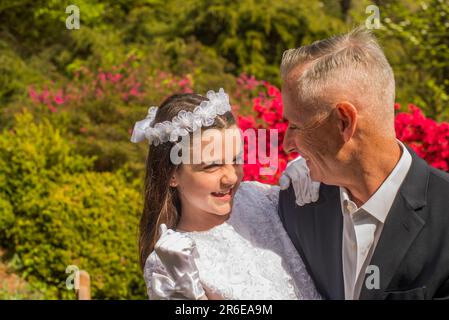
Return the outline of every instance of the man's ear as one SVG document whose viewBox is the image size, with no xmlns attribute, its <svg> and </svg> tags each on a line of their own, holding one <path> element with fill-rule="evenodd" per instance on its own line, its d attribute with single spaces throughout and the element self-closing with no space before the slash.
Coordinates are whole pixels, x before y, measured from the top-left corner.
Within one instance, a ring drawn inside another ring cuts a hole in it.
<svg viewBox="0 0 449 320">
<path fill-rule="evenodd" d="M 339 128 L 340 132 L 343 137 L 345 142 L 349 141 L 349 140 L 354 134 L 356 127 L 357 120 L 357 116 L 358 112 L 354 105 L 349 102 L 341 102 L 336 105 L 336 113 L 339 120 Z"/>
</svg>

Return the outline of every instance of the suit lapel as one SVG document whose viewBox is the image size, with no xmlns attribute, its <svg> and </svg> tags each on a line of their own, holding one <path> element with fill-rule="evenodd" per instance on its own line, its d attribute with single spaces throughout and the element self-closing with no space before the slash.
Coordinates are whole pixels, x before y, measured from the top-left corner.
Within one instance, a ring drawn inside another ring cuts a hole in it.
<svg viewBox="0 0 449 320">
<path fill-rule="evenodd" d="M 413 241 L 423 227 L 425 223 L 408 205 L 406 201 L 402 196 L 398 195 L 389 214 L 384 226 L 380 239 L 370 263 L 371 266 L 376 266 L 379 268 L 380 284 L 380 290 L 369 290 L 365 284 L 362 287 L 360 299 L 374 299 L 383 293 L 387 289 L 401 262 Z"/>
<path fill-rule="evenodd" d="M 342 236 L 343 220 L 340 203 L 339 188 L 334 186 L 329 186 L 322 184 L 322 188 L 320 196 L 321 201 L 319 200 L 314 213 L 314 225 L 316 230 L 314 233 L 316 236 L 315 243 L 320 244 L 319 252 L 314 254 L 321 254 L 321 260 L 326 266 L 328 277 L 327 283 L 334 288 L 333 293 L 333 299 L 344 299 L 344 283 L 342 265 Z"/>
<path fill-rule="evenodd" d="M 388 287 L 396 273 L 401 262 L 415 239 L 425 224 L 424 210 L 420 210 L 426 205 L 426 199 L 429 171 L 427 164 L 415 154 L 412 150 L 408 148 L 412 156 L 412 164 L 408 173 L 396 197 L 387 217 L 378 243 L 370 263 L 371 266 L 376 266 L 379 268 L 380 284 L 380 289 L 369 289 L 363 283 L 360 299 L 381 299 L 385 297 L 385 291 Z"/>
</svg>

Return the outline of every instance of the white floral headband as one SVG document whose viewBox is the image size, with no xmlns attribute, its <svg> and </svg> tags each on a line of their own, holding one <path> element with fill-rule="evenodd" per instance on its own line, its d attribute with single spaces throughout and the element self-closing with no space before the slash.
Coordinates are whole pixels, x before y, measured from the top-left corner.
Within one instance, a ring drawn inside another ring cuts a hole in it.
<svg viewBox="0 0 449 320">
<path fill-rule="evenodd" d="M 221 87 L 218 92 L 208 91 L 206 95 L 208 101 L 201 102 L 200 105 L 196 106 L 193 112 L 182 110 L 170 121 L 159 122 L 153 125 L 158 108 L 154 106 L 150 107 L 146 118 L 136 122 L 132 133 L 131 142 L 136 143 L 143 141 L 146 137 L 150 144 L 158 145 L 167 141 L 176 142 L 180 136 L 185 136 L 191 132 L 195 131 L 203 126 L 207 127 L 213 124 L 217 115 L 222 115 L 231 110 L 228 96 Z"/>
</svg>

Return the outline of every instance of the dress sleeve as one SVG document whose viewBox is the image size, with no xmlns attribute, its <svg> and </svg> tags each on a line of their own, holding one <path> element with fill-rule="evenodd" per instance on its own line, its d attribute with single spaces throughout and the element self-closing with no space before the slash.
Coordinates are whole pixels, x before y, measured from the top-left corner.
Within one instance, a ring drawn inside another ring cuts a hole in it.
<svg viewBox="0 0 449 320">
<path fill-rule="evenodd" d="M 176 293 L 175 288 L 175 284 L 169 275 L 156 253 L 152 252 L 147 259 L 145 264 L 144 271 L 144 277 L 147 289 L 147 293 L 150 300 L 159 300 L 184 299 Z"/>
<path fill-rule="evenodd" d="M 244 188 L 247 189 L 253 189 L 250 191 L 256 191 L 257 194 L 263 195 L 263 197 L 267 199 L 274 207 L 278 207 L 279 197 L 280 187 L 276 185 L 272 185 L 266 184 L 256 181 L 246 181 L 242 183 Z"/>
<path fill-rule="evenodd" d="M 276 241 L 279 252 L 286 261 L 290 269 L 290 272 L 296 284 L 297 294 L 301 299 L 311 300 L 322 299 L 315 286 L 300 255 L 293 244 L 287 233 L 277 212 L 278 210 L 280 187 L 261 183 L 254 181 L 249 182 L 244 182 L 245 196 L 253 198 L 255 207 L 259 206 L 259 213 L 265 213 L 262 215 L 269 220 L 260 220 L 258 224 L 260 229 L 264 224 L 276 240 L 270 237 L 270 241 Z M 251 217 L 253 224 L 256 217 Z M 250 221 L 245 222 L 250 224 Z"/>
</svg>

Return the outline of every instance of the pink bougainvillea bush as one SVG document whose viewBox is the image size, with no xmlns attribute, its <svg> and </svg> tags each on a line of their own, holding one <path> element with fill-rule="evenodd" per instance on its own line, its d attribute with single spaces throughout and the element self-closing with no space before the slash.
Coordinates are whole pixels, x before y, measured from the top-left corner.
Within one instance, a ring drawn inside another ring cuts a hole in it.
<svg viewBox="0 0 449 320">
<path fill-rule="evenodd" d="M 190 75 L 178 76 L 166 71 L 149 69 L 135 62 L 132 57 L 122 64 L 106 69 L 99 69 L 93 70 L 83 67 L 75 72 L 72 79 L 65 82 L 38 84 L 28 87 L 28 92 L 30 100 L 29 109 L 37 118 L 48 117 L 53 125 L 67 132 L 70 136 L 70 141 L 77 145 L 77 149 L 81 154 L 98 157 L 95 163 L 95 170 L 102 171 L 115 171 L 126 164 L 130 166 L 135 174 L 143 172 L 142 150 L 146 148 L 142 143 L 136 147 L 129 140 L 135 122 L 144 118 L 150 106 L 158 104 L 171 94 L 192 92 L 192 79 Z"/>
<path fill-rule="evenodd" d="M 408 112 L 400 112 L 396 115 L 395 122 L 396 134 L 399 139 L 410 146 L 420 157 L 424 159 L 432 166 L 445 171 L 449 171 L 449 123 L 444 122 L 438 123 L 434 120 L 426 117 L 418 107 L 410 103 L 408 107 Z M 397 104 L 395 109 L 399 110 L 400 106 Z"/>
<path fill-rule="evenodd" d="M 271 141 L 268 133 L 266 136 L 267 145 L 277 142 L 276 148 L 278 155 L 278 166 L 275 175 L 260 175 L 260 169 L 261 165 L 259 161 L 255 164 L 247 164 L 247 159 L 250 158 L 252 153 L 257 153 L 257 148 L 250 148 L 247 142 L 245 145 L 244 156 L 245 160 L 244 169 L 244 180 L 256 180 L 273 184 L 277 183 L 281 172 L 285 169 L 287 162 L 297 156 L 297 154 L 286 154 L 283 149 L 282 144 L 287 127 L 287 123 L 283 118 L 283 108 L 280 90 L 276 87 L 267 82 L 262 82 L 259 86 L 259 92 L 257 96 L 252 99 L 252 110 L 255 115 L 238 116 L 238 122 L 240 127 L 243 131 L 251 128 L 258 129 L 276 129 L 278 133 L 277 141 Z"/>
<path fill-rule="evenodd" d="M 141 67 L 132 65 L 135 58 L 131 57 L 120 65 L 114 66 L 107 70 L 99 69 L 93 70 L 83 67 L 76 71 L 72 80 L 66 84 L 61 86 L 57 86 L 51 81 L 50 85 L 34 86 L 30 86 L 28 90 L 29 95 L 35 105 L 43 105 L 47 107 L 49 111 L 54 112 L 64 109 L 67 105 L 80 103 L 84 104 L 91 101 L 111 101 L 113 98 L 122 103 L 136 105 L 156 102 L 163 99 L 173 92 L 180 93 L 192 92 L 192 79 L 189 74 L 184 77 L 176 76 L 168 72 L 159 70 L 154 70 L 151 72 Z"/>
</svg>

